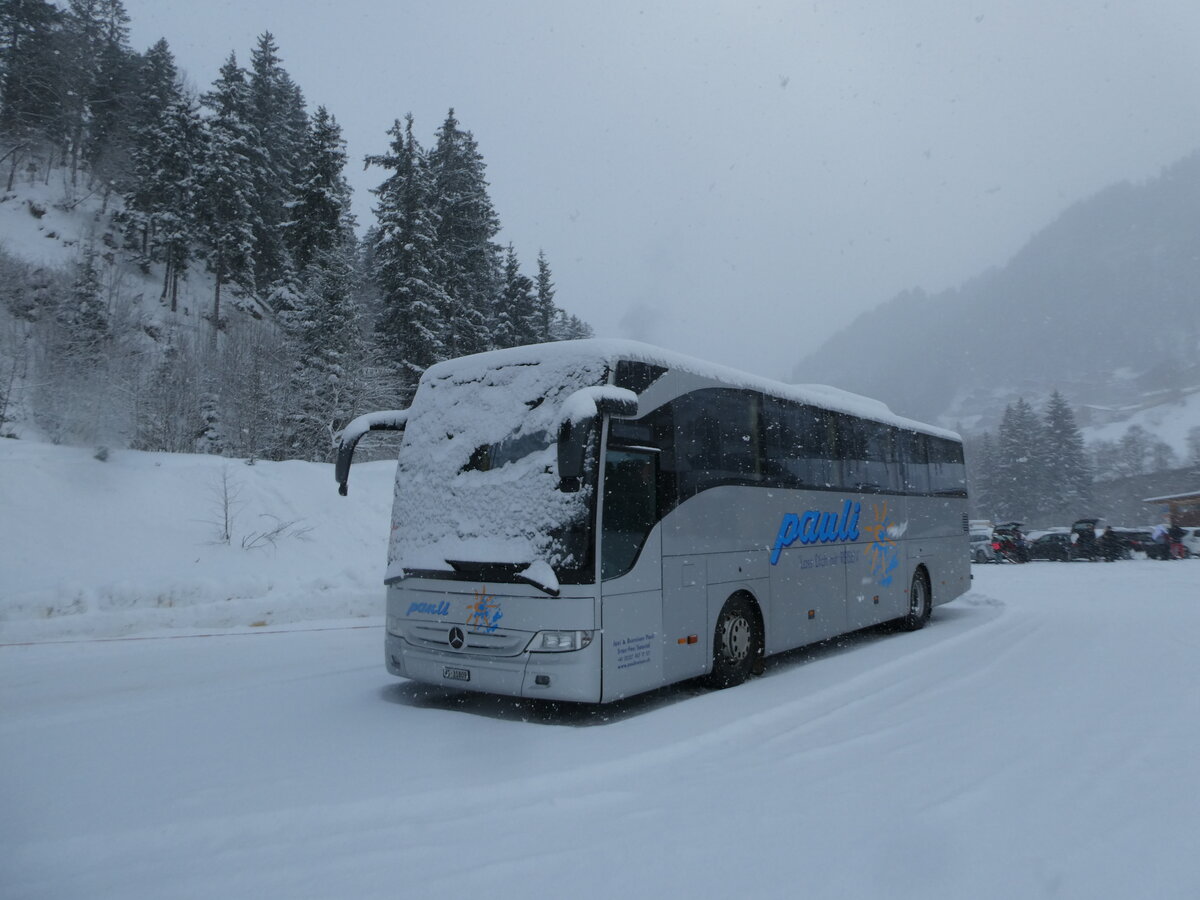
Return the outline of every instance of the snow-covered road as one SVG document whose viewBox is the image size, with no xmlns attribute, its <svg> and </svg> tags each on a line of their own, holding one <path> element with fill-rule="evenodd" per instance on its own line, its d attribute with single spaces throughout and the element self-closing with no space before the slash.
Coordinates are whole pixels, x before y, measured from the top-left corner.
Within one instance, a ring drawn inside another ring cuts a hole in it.
<svg viewBox="0 0 1200 900">
<path fill-rule="evenodd" d="M 236 635 L 0 647 L 0 894 L 7 898 L 606 897 L 1200 897 L 1200 561 L 975 567 L 975 591 L 938 611 L 927 629 L 913 634 L 869 632 L 769 661 L 766 676 L 724 693 L 683 686 L 609 707 L 569 709 L 425 689 L 386 675 L 377 625 Z"/>
</svg>

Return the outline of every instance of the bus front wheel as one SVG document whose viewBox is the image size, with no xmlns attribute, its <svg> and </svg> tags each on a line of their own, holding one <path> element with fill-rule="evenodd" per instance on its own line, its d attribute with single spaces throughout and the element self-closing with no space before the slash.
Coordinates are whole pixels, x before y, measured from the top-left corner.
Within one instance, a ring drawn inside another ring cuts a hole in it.
<svg viewBox="0 0 1200 900">
<path fill-rule="evenodd" d="M 761 661 L 764 642 L 760 621 L 752 602 L 744 596 L 736 595 L 727 600 L 722 609 L 715 628 L 713 646 L 713 667 L 708 679 L 709 686 L 719 689 L 738 685 L 747 680 Z"/>
<path fill-rule="evenodd" d="M 927 575 L 923 569 L 919 569 L 914 573 L 909 593 L 909 609 L 908 614 L 899 620 L 900 627 L 908 632 L 922 629 L 930 617 L 932 609 L 931 592 Z"/>
</svg>

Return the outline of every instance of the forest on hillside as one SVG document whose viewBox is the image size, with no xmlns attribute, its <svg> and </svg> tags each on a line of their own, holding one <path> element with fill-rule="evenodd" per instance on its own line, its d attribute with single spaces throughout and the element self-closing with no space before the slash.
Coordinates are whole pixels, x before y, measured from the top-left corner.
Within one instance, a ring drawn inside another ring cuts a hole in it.
<svg viewBox="0 0 1200 900">
<path fill-rule="evenodd" d="M 207 89 L 197 93 L 186 88 L 166 38 L 141 52 L 128 45 L 129 18 L 121 0 L 1 0 L 0 16 L 0 204 L 25 204 L 31 227 L 48 212 L 42 196 L 58 211 L 88 218 L 67 265 L 56 267 L 26 260 L 0 232 L 0 434 L 12 435 L 19 422 L 52 441 L 268 458 L 329 459 L 335 435 L 362 410 L 405 405 L 423 369 L 440 360 L 501 347 L 590 336 L 590 326 L 556 305 L 552 270 L 541 252 L 530 275 L 512 247 L 498 242 L 502 224 L 489 196 L 485 162 L 474 136 L 450 110 L 427 148 L 418 140 L 411 115 L 393 119 L 388 152 L 364 160 L 380 172 L 372 221 L 361 229 L 350 211 L 346 148 L 333 110 L 308 108 L 271 33 L 262 33 L 243 67 L 233 49 Z M 199 309 L 184 308 L 180 285 L 207 298 Z"/>
</svg>

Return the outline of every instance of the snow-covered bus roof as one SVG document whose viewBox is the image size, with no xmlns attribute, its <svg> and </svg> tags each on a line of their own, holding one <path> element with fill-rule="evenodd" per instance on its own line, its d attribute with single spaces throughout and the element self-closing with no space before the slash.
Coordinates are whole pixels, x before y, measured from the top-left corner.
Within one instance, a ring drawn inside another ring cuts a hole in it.
<svg viewBox="0 0 1200 900">
<path fill-rule="evenodd" d="M 436 380 L 452 377 L 457 380 L 482 376 L 498 367 L 574 359 L 613 364 L 619 360 L 629 360 L 683 371 L 733 387 L 756 390 L 775 397 L 792 400 L 952 440 L 962 439 L 955 432 L 897 415 L 883 402 L 826 385 L 814 384 L 788 384 L 636 341 L 616 339 L 585 339 L 530 345 L 487 352 L 434 364 L 426 371 L 422 380 Z"/>
</svg>

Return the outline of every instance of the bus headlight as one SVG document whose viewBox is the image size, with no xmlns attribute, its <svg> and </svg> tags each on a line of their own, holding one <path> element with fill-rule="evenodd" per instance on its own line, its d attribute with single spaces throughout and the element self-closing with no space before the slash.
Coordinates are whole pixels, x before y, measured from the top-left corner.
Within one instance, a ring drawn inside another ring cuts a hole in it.
<svg viewBox="0 0 1200 900">
<path fill-rule="evenodd" d="M 594 631 L 544 631 L 536 633 L 528 648 L 532 652 L 563 652 L 584 649 L 592 642 Z"/>
<path fill-rule="evenodd" d="M 403 618 L 398 616 L 386 616 L 386 631 L 394 635 L 399 636 L 403 635 L 402 628 Z"/>
</svg>

